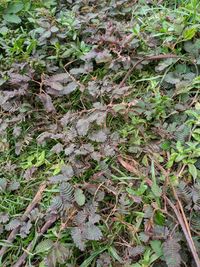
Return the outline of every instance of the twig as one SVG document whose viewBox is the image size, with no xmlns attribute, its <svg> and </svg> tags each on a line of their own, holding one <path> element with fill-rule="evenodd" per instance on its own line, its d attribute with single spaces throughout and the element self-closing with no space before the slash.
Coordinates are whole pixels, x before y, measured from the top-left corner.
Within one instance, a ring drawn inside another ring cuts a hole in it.
<svg viewBox="0 0 200 267">
<path fill-rule="evenodd" d="M 85 86 L 82 84 L 77 80 L 76 80 L 74 76 L 68 72 L 66 68 L 67 64 L 63 67 L 65 71 L 67 74 L 68 74 L 72 81 L 76 83 L 80 88 L 81 91 L 83 92 L 85 90 Z"/>
<path fill-rule="evenodd" d="M 119 88 L 123 87 L 125 82 L 136 67 L 141 63 L 146 60 L 158 60 L 172 58 L 179 58 L 179 56 L 172 54 L 162 54 L 158 55 L 152 56 L 147 56 L 140 59 L 131 67 L 133 68 L 130 68 L 123 79 L 119 85 Z"/>
<path fill-rule="evenodd" d="M 189 108 L 191 108 L 196 101 L 197 103 L 197 99 L 200 92 L 200 90 L 198 89 L 190 104 L 189 103 Z"/>
<path fill-rule="evenodd" d="M 128 103 L 123 102 L 116 104 L 114 104 L 110 103 L 105 106 L 105 109 L 99 108 L 84 109 L 80 111 L 75 112 L 71 114 L 71 117 L 77 115 L 81 116 L 82 114 L 87 113 L 87 114 L 97 111 L 108 112 L 114 108 L 119 106 L 122 105 L 125 107 L 123 108 L 130 108 L 136 105 L 137 105 L 138 101 L 137 99 L 134 100 Z"/>
<path fill-rule="evenodd" d="M 188 223 L 183 207 L 181 201 L 180 201 L 175 189 L 173 185 L 171 185 L 172 191 L 175 199 L 176 199 L 178 208 L 165 196 L 164 197 L 165 202 L 169 202 L 168 203 L 173 210 L 182 229 L 191 251 L 194 259 L 196 263 L 197 267 L 200 267 L 200 260 L 194 243 L 192 237 L 189 224 Z M 168 176 L 168 171 L 167 173 L 164 169 L 160 168 L 160 169 L 164 174 L 166 178 L 166 183 L 168 184 L 169 181 Z M 179 177 L 184 170 L 185 166 L 184 164 L 177 176 Z"/>
<path fill-rule="evenodd" d="M 198 256 L 197 251 L 192 238 L 189 226 L 183 210 L 182 207 L 182 206 L 179 200 L 177 200 L 178 205 L 179 209 L 166 197 L 166 199 L 168 203 L 173 210 L 176 215 L 177 218 L 182 229 L 189 246 L 189 247 L 191 251 L 197 267 L 200 267 L 200 260 Z"/>
<path fill-rule="evenodd" d="M 26 210 L 21 219 L 22 221 L 26 221 L 30 213 L 34 208 L 41 200 L 42 198 L 42 194 L 44 190 L 46 187 L 46 183 L 42 183 L 40 186 L 38 191 L 32 201 L 28 206 Z M 20 228 L 20 226 L 13 230 L 12 230 L 7 239 L 7 241 L 10 245 L 13 242 Z M 6 248 L 5 246 L 1 248 L 0 253 L 0 257 L 3 257 L 7 250 L 7 246 Z"/>
<path fill-rule="evenodd" d="M 57 219 L 57 215 L 55 215 L 51 218 L 45 223 L 36 237 L 36 240 L 33 240 L 24 251 L 24 252 L 13 266 L 14 267 L 19 267 L 23 265 L 29 252 L 33 249 L 35 245 L 37 241 L 38 242 L 42 236 L 53 224 Z"/>
</svg>

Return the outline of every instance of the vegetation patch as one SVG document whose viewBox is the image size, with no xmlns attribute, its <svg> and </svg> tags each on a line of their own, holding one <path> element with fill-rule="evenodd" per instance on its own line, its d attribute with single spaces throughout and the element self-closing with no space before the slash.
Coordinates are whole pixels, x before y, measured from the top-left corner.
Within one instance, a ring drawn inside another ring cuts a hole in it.
<svg viewBox="0 0 200 267">
<path fill-rule="evenodd" d="M 197 0 L 187 1 L 99 0 L 64 0 L 33 1 L 29 0 L 0 0 L 0 235 L 0 265 L 4 267 L 36 266 L 40 267 L 87 266 L 165 267 L 200 266 L 200 111 L 199 91 L 200 87 L 200 36 L 199 32 L 200 14 L 200 5 Z"/>
</svg>

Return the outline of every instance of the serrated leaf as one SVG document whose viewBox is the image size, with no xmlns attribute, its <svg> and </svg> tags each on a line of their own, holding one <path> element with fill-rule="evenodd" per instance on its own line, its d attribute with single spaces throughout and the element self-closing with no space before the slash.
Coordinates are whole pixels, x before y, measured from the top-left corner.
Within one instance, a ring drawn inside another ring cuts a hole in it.
<svg viewBox="0 0 200 267">
<path fill-rule="evenodd" d="M 20 228 L 20 236 L 23 238 L 27 237 L 27 236 L 30 232 L 32 225 L 30 220 L 27 221 L 29 222 L 23 222 L 23 223 Z"/>
<path fill-rule="evenodd" d="M 20 183 L 16 181 L 11 181 L 9 184 L 8 188 L 6 188 L 10 191 L 14 191 L 19 189 L 20 185 Z"/>
<path fill-rule="evenodd" d="M 164 60 L 159 63 L 156 67 L 156 69 L 155 67 L 156 71 L 160 71 L 160 72 L 164 70 L 175 62 L 175 59 L 170 58 L 165 60 Z"/>
<path fill-rule="evenodd" d="M 101 216 L 100 215 L 93 212 L 89 215 L 89 216 L 88 220 L 89 218 L 89 223 L 94 224 L 99 222 L 101 218 Z"/>
<path fill-rule="evenodd" d="M 37 167 L 39 167 L 44 164 L 45 160 L 45 150 L 43 150 L 37 157 L 37 161 L 35 165 Z"/>
<path fill-rule="evenodd" d="M 34 208 L 30 213 L 28 216 L 31 221 L 34 221 L 41 216 L 41 214 L 38 208 Z"/>
<path fill-rule="evenodd" d="M 107 138 L 107 133 L 106 135 L 105 131 L 101 130 L 97 132 L 95 132 L 89 136 L 89 139 L 93 141 L 100 142 L 100 143 L 105 142 Z"/>
<path fill-rule="evenodd" d="M 9 219 L 9 217 L 7 213 L 3 212 L 1 212 L 0 215 L 0 223 L 6 223 Z"/>
<path fill-rule="evenodd" d="M 59 212 L 60 211 L 62 210 L 63 206 L 62 198 L 59 196 L 57 196 L 53 198 L 51 202 L 50 209 L 50 210 L 54 210 Z"/>
<path fill-rule="evenodd" d="M 55 252 L 56 258 L 58 263 L 63 264 L 65 263 L 70 254 L 69 251 L 69 249 L 59 242 L 56 242 L 55 244 L 54 242 L 53 249 Z"/>
<path fill-rule="evenodd" d="M 50 31 L 54 33 L 59 31 L 59 28 L 55 26 L 52 26 L 50 30 L 52 30 Z"/>
<path fill-rule="evenodd" d="M 80 136 L 84 136 L 88 133 L 90 122 L 88 120 L 84 119 L 79 119 L 76 125 L 76 127 L 77 131 Z"/>
<path fill-rule="evenodd" d="M 74 152 L 76 145 L 74 144 L 70 144 L 69 146 L 65 148 L 65 155 L 68 156 Z"/>
<path fill-rule="evenodd" d="M 47 266 L 48 267 L 56 267 L 56 264 L 57 262 L 55 250 L 51 250 L 48 254 L 45 260 L 45 267 Z"/>
<path fill-rule="evenodd" d="M 192 133 L 192 136 L 196 141 L 200 142 L 200 128 L 195 129 Z"/>
<path fill-rule="evenodd" d="M 168 266 L 169 267 L 180 267 L 181 265 L 181 258 L 179 252 L 181 248 L 180 245 L 176 239 L 168 239 L 168 240 L 164 242 L 163 249 L 164 257 L 166 262 Z"/>
<path fill-rule="evenodd" d="M 69 75 L 66 73 L 60 73 L 58 74 L 52 75 L 48 80 L 52 82 L 58 82 L 65 83 L 69 81 Z"/>
<path fill-rule="evenodd" d="M 184 47 L 185 51 L 197 57 L 198 57 L 199 53 L 200 41 L 198 38 L 194 43 L 192 41 L 188 41 L 184 43 Z"/>
<path fill-rule="evenodd" d="M 86 214 L 85 210 L 82 210 L 78 212 L 74 219 L 74 223 L 78 226 L 82 225 L 84 222 L 85 224 L 85 222 L 87 218 L 87 212 Z"/>
<path fill-rule="evenodd" d="M 101 230 L 97 226 L 93 224 L 87 223 L 84 233 L 86 238 L 89 240 L 100 240 L 102 237 L 103 236 Z"/>
<path fill-rule="evenodd" d="M 131 247 L 127 250 L 129 251 L 129 255 L 135 258 L 136 257 L 143 254 L 145 249 L 145 247 L 141 245 L 139 245 L 135 247 Z M 142 241 L 141 238 L 140 240 Z"/>
<path fill-rule="evenodd" d="M 72 202 L 74 198 L 74 189 L 69 183 L 65 182 L 64 182 L 62 183 L 61 184 L 59 188 L 60 194 L 60 195 L 62 199 L 62 201 L 67 202 L 65 201 L 69 202 Z"/>
<path fill-rule="evenodd" d="M 5 190 L 7 186 L 7 180 L 4 178 L 0 178 L 0 191 L 5 191 Z"/>
<path fill-rule="evenodd" d="M 42 241 L 36 246 L 35 251 L 36 254 L 42 253 L 48 251 L 52 248 L 54 243 L 53 242 L 53 241 L 49 239 L 46 239 Z"/>
<path fill-rule="evenodd" d="M 5 227 L 6 230 L 9 231 L 15 229 L 21 225 L 21 221 L 18 219 L 12 219 Z"/>
<path fill-rule="evenodd" d="M 71 235 L 74 242 L 76 246 L 77 247 L 82 251 L 84 251 L 85 247 L 85 241 L 83 235 L 83 233 L 80 228 L 76 227 L 74 227 L 71 232 Z"/>
<path fill-rule="evenodd" d="M 84 191 L 80 189 L 76 189 L 74 194 L 75 200 L 79 206 L 83 206 L 85 204 L 85 200 L 86 200 L 85 196 L 83 192 Z"/>
<path fill-rule="evenodd" d="M 70 178 L 68 178 L 64 175 L 62 174 L 58 174 L 60 175 L 53 176 L 49 178 L 49 182 L 52 184 L 58 184 L 59 183 L 68 181 Z"/>
</svg>

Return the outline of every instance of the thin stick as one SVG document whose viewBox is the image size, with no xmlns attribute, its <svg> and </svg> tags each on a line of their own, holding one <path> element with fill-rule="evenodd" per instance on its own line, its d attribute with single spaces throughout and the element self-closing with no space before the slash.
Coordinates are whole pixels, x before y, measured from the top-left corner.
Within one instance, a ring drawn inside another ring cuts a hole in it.
<svg viewBox="0 0 200 267">
<path fill-rule="evenodd" d="M 33 240 L 24 251 L 23 253 L 18 260 L 13 266 L 14 267 L 18 267 L 23 266 L 24 263 L 27 257 L 28 253 L 32 250 L 33 250 L 34 246 L 35 246 L 36 242 L 38 242 L 42 236 L 53 224 L 57 219 L 57 215 L 56 215 L 51 218 L 45 223 L 36 237 L 36 240 Z"/>
<path fill-rule="evenodd" d="M 46 183 L 42 183 L 40 186 L 38 191 L 32 201 L 28 206 L 26 210 L 21 219 L 23 221 L 27 220 L 27 217 L 37 204 L 41 201 L 43 192 L 46 187 Z M 13 242 L 20 228 L 20 226 L 12 230 L 7 239 L 7 241 L 10 245 Z M 5 246 L 1 248 L 0 253 L 0 257 L 3 257 L 7 250 L 7 246 L 6 248 Z"/>
<path fill-rule="evenodd" d="M 179 56 L 172 54 L 162 54 L 158 55 L 152 56 L 147 56 L 140 59 L 131 67 L 133 68 L 130 68 L 123 79 L 119 85 L 119 88 L 123 87 L 125 82 L 136 67 L 142 62 L 146 60 L 158 60 L 172 58 L 179 58 Z"/>
<path fill-rule="evenodd" d="M 79 86 L 81 91 L 83 92 L 85 90 L 85 86 L 82 84 L 77 80 L 76 80 L 74 76 L 67 71 L 66 66 L 66 65 L 63 67 L 65 71 L 69 76 L 72 80 L 74 82 Z"/>
<path fill-rule="evenodd" d="M 185 223 L 185 218 L 183 218 L 183 214 L 181 214 L 181 213 L 173 203 L 166 197 L 166 199 L 168 203 L 173 210 L 176 215 L 177 218 L 180 224 L 184 234 L 189 246 L 192 253 L 194 259 L 197 266 L 198 267 L 200 267 L 200 260 L 198 256 L 197 251 L 192 238 L 191 233 L 189 228 L 188 230 L 188 222 L 186 226 L 187 219 Z"/>
</svg>

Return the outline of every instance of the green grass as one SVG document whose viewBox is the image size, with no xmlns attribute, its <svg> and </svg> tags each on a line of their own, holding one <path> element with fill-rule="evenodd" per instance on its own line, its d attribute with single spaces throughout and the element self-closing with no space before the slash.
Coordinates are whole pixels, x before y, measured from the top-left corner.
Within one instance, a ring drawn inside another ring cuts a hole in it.
<svg viewBox="0 0 200 267">
<path fill-rule="evenodd" d="M 200 4 L 198 0 L 188 1 L 144 1 L 116 1 L 116 5 L 111 2 L 87 4 L 78 1 L 72 4 L 65 1 L 55 1 L 5 0 L 0 2 L 0 142 L 0 249 L 7 247 L 7 251 L 1 255 L 0 265 L 4 267 L 14 266 L 24 252 L 28 252 L 23 266 L 53 267 L 72 266 L 112 267 L 116 266 L 135 267 L 153 267 L 164 266 L 175 267 L 190 266 L 193 257 L 179 221 L 169 203 L 177 203 L 177 196 L 183 207 L 197 251 L 200 250 L 199 242 L 200 170 L 199 166 L 200 152 L 200 129 L 199 68 L 200 62 L 199 41 Z M 24 221 L 19 221 L 43 183 L 47 183 L 40 200 Z M 122 88 L 118 87 L 128 71 L 139 58 L 146 58 L 130 74 Z M 178 55 L 172 59 L 147 60 L 146 56 L 163 55 Z M 7 241 L 9 234 L 17 228 L 17 234 L 12 242 Z M 40 232 L 43 226 L 47 228 L 40 237 Z M 33 248 L 26 251 L 31 243 Z M 55 215 L 57 219 L 51 224 Z"/>
</svg>

